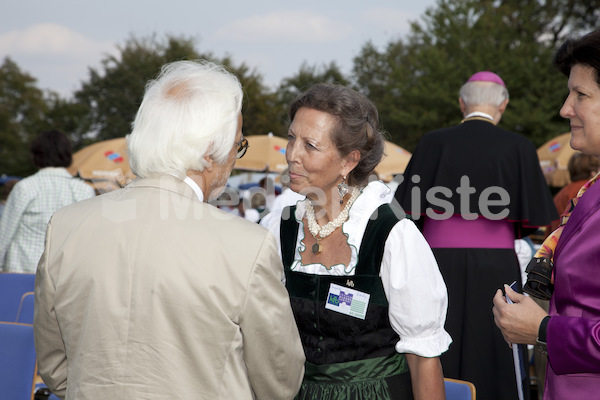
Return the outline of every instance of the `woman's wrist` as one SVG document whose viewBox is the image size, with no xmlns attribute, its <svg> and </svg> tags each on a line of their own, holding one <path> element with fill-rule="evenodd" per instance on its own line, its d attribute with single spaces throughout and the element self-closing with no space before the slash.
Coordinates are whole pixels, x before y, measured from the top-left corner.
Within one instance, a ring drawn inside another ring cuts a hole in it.
<svg viewBox="0 0 600 400">
<path fill-rule="evenodd" d="M 549 315 L 545 317 L 544 317 L 539 326 L 538 331 L 538 336 L 536 340 L 536 342 L 539 346 L 538 347 L 539 351 L 543 353 L 543 354 L 547 354 L 547 328 L 550 317 Z"/>
</svg>

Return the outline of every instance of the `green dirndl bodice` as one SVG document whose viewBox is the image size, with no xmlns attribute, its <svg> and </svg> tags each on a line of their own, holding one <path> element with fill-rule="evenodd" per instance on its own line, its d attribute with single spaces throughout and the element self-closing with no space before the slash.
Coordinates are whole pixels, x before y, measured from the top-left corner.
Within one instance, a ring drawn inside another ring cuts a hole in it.
<svg viewBox="0 0 600 400">
<path fill-rule="evenodd" d="M 299 224 L 294 217 L 294 207 L 289 214 L 291 218 L 281 220 L 281 247 L 287 287 L 307 359 L 305 376 L 297 400 L 346 400 L 350 399 L 389 400 L 412 400 L 412 389 L 405 355 L 396 353 L 394 346 L 398 339 L 389 322 L 387 302 L 379 274 L 386 238 L 399 219 L 388 203 L 378 208 L 366 227 L 358 256 L 358 262 L 353 276 L 313 275 L 290 270 L 293 260 Z M 325 304 L 330 283 L 344 285 L 352 281 L 352 288 L 369 294 L 371 298 L 364 321 L 326 309 Z"/>
</svg>

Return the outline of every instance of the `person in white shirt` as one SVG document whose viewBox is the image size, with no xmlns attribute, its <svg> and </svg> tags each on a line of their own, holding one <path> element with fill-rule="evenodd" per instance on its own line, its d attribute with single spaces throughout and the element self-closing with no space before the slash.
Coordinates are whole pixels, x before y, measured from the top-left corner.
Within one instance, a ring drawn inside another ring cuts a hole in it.
<svg viewBox="0 0 600 400">
<path fill-rule="evenodd" d="M 32 142 L 30 148 L 34 163 L 40 171 L 17 182 L 10 193 L 0 220 L 0 265 L 5 272 L 22 273 L 35 273 L 38 263 L 43 252 L 46 227 L 53 213 L 61 208 L 73 203 L 96 196 L 93 187 L 78 178 L 74 178 L 66 169 L 72 162 L 72 150 L 70 141 L 65 134 L 58 130 L 42 131 Z"/>
</svg>

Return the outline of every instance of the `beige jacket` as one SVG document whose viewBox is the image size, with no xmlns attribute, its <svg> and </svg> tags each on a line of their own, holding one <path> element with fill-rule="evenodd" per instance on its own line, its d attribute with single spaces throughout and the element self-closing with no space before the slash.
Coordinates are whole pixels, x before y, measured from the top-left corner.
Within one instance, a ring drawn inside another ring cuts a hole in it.
<svg viewBox="0 0 600 400">
<path fill-rule="evenodd" d="M 281 284 L 282 268 L 274 236 L 262 227 L 226 213 L 198 200 L 189 186 L 172 176 L 137 180 L 126 188 L 66 207 L 55 214 L 48 226 L 45 249 L 37 271 L 35 295 L 35 339 L 40 373 L 44 381 L 61 399 L 234 399 L 292 399 L 298 390 L 304 373 L 304 355 L 285 287 Z"/>
</svg>

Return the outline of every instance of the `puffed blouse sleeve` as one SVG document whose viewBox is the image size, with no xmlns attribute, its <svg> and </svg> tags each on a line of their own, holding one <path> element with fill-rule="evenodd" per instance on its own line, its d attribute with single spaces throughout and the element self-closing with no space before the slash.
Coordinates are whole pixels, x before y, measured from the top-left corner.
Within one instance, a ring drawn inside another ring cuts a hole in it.
<svg viewBox="0 0 600 400">
<path fill-rule="evenodd" d="M 392 327 L 399 336 L 395 348 L 398 353 L 410 353 L 425 357 L 435 357 L 446 351 L 452 341 L 450 336 L 444 329 L 448 303 L 446 287 L 431 249 L 414 223 L 406 218 L 394 225 L 386 241 L 380 273 L 384 288 L 389 304 L 389 316 Z"/>
</svg>

